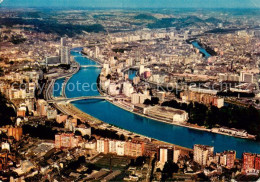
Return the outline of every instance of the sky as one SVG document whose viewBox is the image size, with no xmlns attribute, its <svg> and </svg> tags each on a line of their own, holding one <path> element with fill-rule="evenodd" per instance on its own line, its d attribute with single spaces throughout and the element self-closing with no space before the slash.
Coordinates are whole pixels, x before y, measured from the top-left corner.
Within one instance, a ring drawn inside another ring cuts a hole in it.
<svg viewBox="0 0 260 182">
<path fill-rule="evenodd" d="M 260 8 L 260 0 L 0 0 L 0 7 L 48 7 L 73 8 L 77 7 L 90 8 Z"/>
</svg>

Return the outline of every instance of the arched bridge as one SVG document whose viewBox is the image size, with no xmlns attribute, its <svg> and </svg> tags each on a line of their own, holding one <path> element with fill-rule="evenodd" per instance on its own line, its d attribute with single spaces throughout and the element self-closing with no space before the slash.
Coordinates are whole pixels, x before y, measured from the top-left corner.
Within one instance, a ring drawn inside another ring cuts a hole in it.
<svg viewBox="0 0 260 182">
<path fill-rule="evenodd" d="M 79 67 L 83 68 L 87 68 L 91 67 L 100 68 L 103 66 L 99 65 L 82 65 Z"/>
<path fill-rule="evenodd" d="M 52 100 L 47 101 L 48 103 L 52 103 L 65 102 L 71 102 L 81 100 L 96 99 L 98 99 L 105 100 L 109 98 L 105 96 L 80 96 L 82 97 L 67 98 L 60 98 Z"/>
</svg>

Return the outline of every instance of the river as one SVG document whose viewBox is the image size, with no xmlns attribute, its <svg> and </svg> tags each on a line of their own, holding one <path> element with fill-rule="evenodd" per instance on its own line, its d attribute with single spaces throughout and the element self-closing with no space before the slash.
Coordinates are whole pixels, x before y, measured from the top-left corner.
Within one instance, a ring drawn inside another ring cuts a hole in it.
<svg viewBox="0 0 260 182">
<path fill-rule="evenodd" d="M 127 71 L 128 77 L 131 81 L 132 79 L 133 81 L 134 77 L 136 77 L 137 70 L 133 70 L 131 69 Z"/>
<path fill-rule="evenodd" d="M 96 100 L 82 100 L 71 103 L 81 110 L 107 123 L 115 125 L 121 128 L 153 138 L 192 149 L 194 144 L 201 144 L 214 146 L 214 152 L 221 152 L 225 150 L 236 150 L 238 158 L 241 158 L 242 153 L 245 152 L 260 153 L 260 142 L 244 139 L 242 139 L 224 135 L 206 132 L 168 124 L 160 122 L 137 115 L 122 109 L 106 101 Z M 67 97 L 71 98 L 72 97 L 100 95 L 96 88 L 96 81 L 100 72 L 100 68 L 82 68 L 75 74 L 71 78 L 67 83 L 65 92 Z M 95 62 L 83 56 L 78 52 L 72 52 L 71 53 L 75 58 L 76 61 L 82 65 L 96 64 Z M 84 83 L 91 84 L 93 83 L 93 89 L 84 89 L 72 90 L 72 85 L 83 85 Z"/>
<path fill-rule="evenodd" d="M 62 84 L 64 83 L 65 79 L 66 78 L 59 78 L 61 79 L 57 79 L 54 85 L 53 92 L 53 96 L 56 97 L 62 96 Z"/>
<path fill-rule="evenodd" d="M 197 41 L 193 41 L 192 44 L 193 46 L 199 49 L 200 53 L 204 54 L 206 58 L 209 58 L 211 56 L 205 49 L 201 47 Z"/>
</svg>

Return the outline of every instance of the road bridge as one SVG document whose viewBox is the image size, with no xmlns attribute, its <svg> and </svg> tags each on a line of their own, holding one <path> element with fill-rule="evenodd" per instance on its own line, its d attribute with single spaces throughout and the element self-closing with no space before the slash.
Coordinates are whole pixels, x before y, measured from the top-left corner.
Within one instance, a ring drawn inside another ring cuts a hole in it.
<svg viewBox="0 0 260 182">
<path fill-rule="evenodd" d="M 82 65 L 79 67 L 84 68 L 94 67 L 97 68 L 102 68 L 102 66 L 100 65 Z"/>
<path fill-rule="evenodd" d="M 98 99 L 105 100 L 109 98 L 105 96 L 80 96 L 82 97 L 67 98 L 62 97 L 55 99 L 46 101 L 49 103 L 53 103 L 66 102 L 71 102 L 81 100 L 96 99 Z"/>
</svg>

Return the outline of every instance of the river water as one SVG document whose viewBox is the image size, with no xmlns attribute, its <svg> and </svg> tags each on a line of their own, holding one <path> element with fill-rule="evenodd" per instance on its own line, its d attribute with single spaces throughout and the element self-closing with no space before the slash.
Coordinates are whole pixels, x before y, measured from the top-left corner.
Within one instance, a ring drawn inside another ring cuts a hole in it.
<svg viewBox="0 0 260 182">
<path fill-rule="evenodd" d="M 128 77 L 131 81 L 132 79 L 133 81 L 134 77 L 136 77 L 137 70 L 131 70 L 131 69 L 127 71 Z"/>
<path fill-rule="evenodd" d="M 58 97 L 62 95 L 62 84 L 64 83 L 65 79 L 66 78 L 59 78 L 61 79 L 57 79 L 54 85 L 53 91 L 53 95 L 54 97 Z"/>
<path fill-rule="evenodd" d="M 201 47 L 197 41 L 193 41 L 192 44 L 194 47 L 198 48 L 200 52 L 204 54 L 206 58 L 209 58 L 211 56 L 205 49 Z"/>
<path fill-rule="evenodd" d="M 221 152 L 225 150 L 236 150 L 238 158 L 241 158 L 242 153 L 245 152 L 260 153 L 260 142 L 237 138 L 218 134 L 201 131 L 168 124 L 145 118 L 122 109 L 106 101 L 100 100 L 84 100 L 71 103 L 81 110 L 107 123 L 115 125 L 121 128 L 153 138 L 189 148 L 193 148 L 193 144 L 201 144 L 214 146 L 214 152 Z M 67 83 L 65 92 L 67 97 L 71 98 L 71 97 L 99 95 L 96 86 L 96 81 L 100 72 L 100 68 L 82 68 L 74 75 L 71 78 Z M 81 55 L 80 53 L 71 51 L 73 56 L 74 56 L 76 61 L 82 65 L 92 65 L 97 63 Z M 75 90 L 72 89 L 76 84 L 81 85 L 85 84 L 85 87 L 80 87 Z M 91 89 L 90 84 L 93 84 Z M 89 88 L 86 86 L 89 85 Z"/>
</svg>

